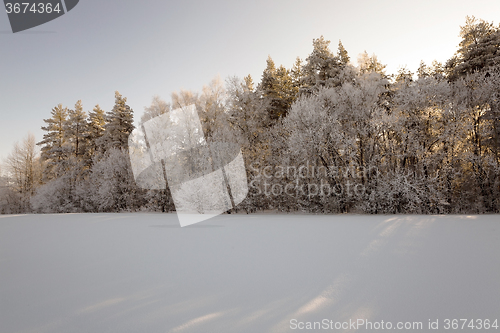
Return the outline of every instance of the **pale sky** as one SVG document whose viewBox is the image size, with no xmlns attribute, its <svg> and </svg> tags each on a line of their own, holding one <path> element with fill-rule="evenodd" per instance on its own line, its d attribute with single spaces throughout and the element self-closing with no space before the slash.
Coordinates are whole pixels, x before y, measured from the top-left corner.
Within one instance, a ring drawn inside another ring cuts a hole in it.
<svg viewBox="0 0 500 333">
<path fill-rule="evenodd" d="M 230 76 L 244 77 L 250 73 L 257 83 L 265 67 L 267 56 L 271 56 L 277 64 L 290 68 L 297 56 L 305 59 L 312 50 L 312 40 L 322 35 L 331 42 L 331 49 L 335 52 L 340 38 L 354 63 L 359 53 L 365 50 L 370 54 L 376 54 L 381 62 L 387 65 L 387 73 L 395 73 L 399 67 L 406 66 L 414 72 L 422 59 L 429 64 L 435 59 L 444 62 L 453 55 L 459 42 L 459 26 L 464 24 L 466 15 L 472 15 L 498 24 L 500 20 L 500 1 L 496 0 L 425 0 L 413 1 L 397 0 L 357 1 L 295 0 L 218 1 L 112 0 L 80 0 L 78 6 L 58 19 L 25 32 L 12 34 L 6 13 L 0 13 L 0 161 L 7 157 L 14 143 L 21 140 L 31 131 L 39 142 L 43 134 L 43 118 L 49 118 L 51 109 L 59 103 L 72 108 L 80 98 L 87 112 L 97 103 L 108 112 L 113 106 L 115 89 L 126 97 L 138 120 L 154 94 L 169 101 L 171 92 L 182 89 L 198 91 L 218 74 L 224 79 Z"/>
</svg>

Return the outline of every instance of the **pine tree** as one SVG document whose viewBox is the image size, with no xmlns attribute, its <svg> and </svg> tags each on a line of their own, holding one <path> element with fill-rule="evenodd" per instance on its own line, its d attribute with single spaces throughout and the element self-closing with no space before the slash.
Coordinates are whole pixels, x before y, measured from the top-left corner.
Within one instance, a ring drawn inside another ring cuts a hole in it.
<svg viewBox="0 0 500 333">
<path fill-rule="evenodd" d="M 433 60 L 431 68 L 431 73 L 434 77 L 438 79 L 442 79 L 444 76 L 444 68 L 443 64 L 437 61 L 438 60 Z"/>
<path fill-rule="evenodd" d="M 301 91 L 305 93 L 312 93 L 319 90 L 320 87 L 331 87 L 338 86 L 342 83 L 339 77 L 343 66 L 339 56 L 334 55 L 329 48 L 330 41 L 326 40 L 322 37 L 313 40 L 313 50 L 306 60 L 306 64 L 303 68 L 304 75 L 303 86 Z"/>
<path fill-rule="evenodd" d="M 246 90 L 252 92 L 254 91 L 254 84 L 253 79 L 250 74 L 245 77 L 244 78 L 244 82 Z"/>
<path fill-rule="evenodd" d="M 417 70 L 417 73 L 419 78 L 423 78 L 427 77 L 431 75 L 431 69 L 427 66 L 423 60 L 421 60 L 419 67 Z"/>
<path fill-rule="evenodd" d="M 449 80 L 455 80 L 468 74 L 493 68 L 500 69 L 500 28 L 495 28 L 492 23 L 489 23 L 483 20 L 477 20 L 474 16 L 466 18 L 466 24 L 461 27 L 460 37 L 462 38 L 455 56 L 448 60 L 446 67 Z"/>
<path fill-rule="evenodd" d="M 373 72 L 381 74 L 382 76 L 386 76 L 384 71 L 386 66 L 379 62 L 379 61 L 376 55 L 369 56 L 367 52 L 365 50 L 363 53 L 359 55 L 358 60 L 359 70 L 361 74 L 366 73 Z"/>
<path fill-rule="evenodd" d="M 292 77 L 290 76 L 290 72 L 283 66 L 276 68 L 275 64 L 270 55 L 267 60 L 267 66 L 263 73 L 261 82 L 259 85 L 258 89 L 263 99 L 268 105 L 267 109 L 271 120 L 275 120 L 286 115 L 291 105 L 296 98 L 298 93 L 298 88 L 294 86 Z"/>
<path fill-rule="evenodd" d="M 88 121 L 87 119 L 88 127 L 88 154 L 90 159 L 99 151 L 99 147 L 97 143 L 104 134 L 105 119 L 105 112 L 101 109 L 99 105 L 97 104 L 92 111 L 89 112 Z"/>
<path fill-rule="evenodd" d="M 344 66 L 348 64 L 350 60 L 350 58 L 347 51 L 344 47 L 341 41 L 339 40 L 338 50 L 338 54 L 337 54 L 340 60 L 340 61 Z"/>
<path fill-rule="evenodd" d="M 65 124 L 65 133 L 64 133 L 66 140 L 71 146 L 72 154 L 77 160 L 81 160 L 86 154 L 86 149 L 88 148 L 88 144 L 87 140 L 88 136 L 88 125 L 86 119 L 87 115 L 83 110 L 82 101 L 80 100 L 75 104 L 75 108 L 68 111 L 68 118 Z"/>
<path fill-rule="evenodd" d="M 403 84 L 408 85 L 412 82 L 413 82 L 413 75 L 414 75 L 408 68 L 404 67 L 400 68 L 399 68 L 397 73 L 395 76 L 395 82 L 399 84 Z"/>
<path fill-rule="evenodd" d="M 126 103 L 127 99 L 121 95 L 117 90 L 115 93 L 115 104 L 112 110 L 106 114 L 106 123 L 104 126 L 104 135 L 97 141 L 103 150 L 108 150 L 112 148 L 123 149 L 128 149 L 128 139 L 129 135 L 133 130 L 135 128 L 133 124 L 133 110 Z"/>
<path fill-rule="evenodd" d="M 292 80 L 293 86 L 299 91 L 303 84 L 303 80 L 304 76 L 303 69 L 302 61 L 300 57 L 297 57 L 295 62 L 290 71 L 290 73 Z"/>
<path fill-rule="evenodd" d="M 272 115 L 277 118 L 281 117 L 285 117 L 287 113 L 293 103 L 297 98 L 299 89 L 294 84 L 293 79 L 291 75 L 289 70 L 282 66 L 280 66 L 276 72 L 277 84 L 278 99 L 274 100 L 274 105 L 277 111 Z"/>
<path fill-rule="evenodd" d="M 277 82 L 276 81 L 276 67 L 274 61 L 269 55 L 266 61 L 266 68 L 263 72 L 261 82 L 258 88 L 260 92 L 261 92 L 263 96 L 271 96 L 275 94 Z"/>
<path fill-rule="evenodd" d="M 273 106 L 273 102 L 277 97 L 277 86 L 276 67 L 274 62 L 270 56 L 268 56 L 266 69 L 263 72 L 261 81 L 258 86 L 257 90 L 261 97 L 267 104 L 266 108 L 269 114 L 270 115 L 276 112 L 275 111 Z"/>
<path fill-rule="evenodd" d="M 68 151 L 66 143 L 65 126 L 68 113 L 67 108 L 63 108 L 61 103 L 51 110 L 52 117 L 48 119 L 44 119 L 44 123 L 48 124 L 41 129 L 47 132 L 43 137 L 43 140 L 36 144 L 41 146 L 41 160 L 46 162 L 47 171 L 43 173 L 47 180 L 48 179 L 56 178 L 64 173 L 64 164 L 68 157 Z"/>
</svg>

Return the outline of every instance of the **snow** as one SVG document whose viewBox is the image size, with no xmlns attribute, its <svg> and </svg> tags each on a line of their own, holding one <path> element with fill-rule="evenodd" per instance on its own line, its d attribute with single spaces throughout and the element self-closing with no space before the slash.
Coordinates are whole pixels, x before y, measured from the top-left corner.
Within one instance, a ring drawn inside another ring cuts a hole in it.
<svg viewBox="0 0 500 333">
<path fill-rule="evenodd" d="M 225 215 L 181 229 L 175 214 L 68 214 L 64 215 L 36 215 L 0 216 L 0 332 L 65 332 L 292 332 L 290 321 L 317 322 L 326 319 L 336 322 L 361 319 L 377 322 L 423 322 L 422 332 L 428 332 L 428 321 L 439 320 L 440 332 L 446 319 L 500 319 L 500 220 L 498 215 L 466 216 L 443 216 L 281 215 L 277 214 Z M 362 327 L 358 332 L 369 331 Z"/>
</svg>

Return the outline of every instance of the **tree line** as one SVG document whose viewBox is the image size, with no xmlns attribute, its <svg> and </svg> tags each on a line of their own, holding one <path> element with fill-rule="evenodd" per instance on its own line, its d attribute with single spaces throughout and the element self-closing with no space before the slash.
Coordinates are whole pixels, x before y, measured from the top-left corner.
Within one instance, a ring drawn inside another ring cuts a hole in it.
<svg viewBox="0 0 500 333">
<path fill-rule="evenodd" d="M 313 40 L 313 50 L 305 60 L 298 58 L 290 69 L 276 65 L 269 56 L 259 83 L 255 84 L 252 77 L 228 78 L 224 83 L 217 77 L 199 93 L 183 90 L 171 94 L 171 103 L 155 96 L 137 125 L 173 109 L 195 104 L 207 139 L 217 132 L 241 145 L 246 165 L 249 190 L 247 198 L 237 209 L 251 212 L 260 210 L 299 211 L 323 213 L 422 213 L 427 214 L 500 212 L 500 26 L 468 16 L 460 31 L 461 41 L 455 54 L 445 63 L 421 64 L 415 74 L 403 67 L 394 75 L 385 74 L 385 67 L 375 55 L 361 54 L 355 66 L 340 41 L 335 53 L 330 50 L 330 42 L 321 37 Z M 114 108 L 106 114 L 98 105 L 87 114 L 79 100 L 72 109 L 57 105 L 42 128 L 46 134 L 38 144 L 31 135 L 15 146 L 5 163 L 0 186 L 0 213 L 59 212 L 171 211 L 175 209 L 169 190 L 144 190 L 135 184 L 128 156 L 128 137 L 134 128 L 133 113 L 125 98 L 116 91 Z"/>
</svg>

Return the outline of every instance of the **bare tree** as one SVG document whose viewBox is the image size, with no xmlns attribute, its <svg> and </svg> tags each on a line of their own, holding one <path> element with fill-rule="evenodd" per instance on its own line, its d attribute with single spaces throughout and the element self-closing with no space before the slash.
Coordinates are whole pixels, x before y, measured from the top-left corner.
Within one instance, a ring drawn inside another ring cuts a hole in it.
<svg viewBox="0 0 500 333">
<path fill-rule="evenodd" d="M 17 194 L 21 211 L 28 211 L 30 208 L 29 202 L 31 197 L 34 193 L 36 188 L 41 182 L 41 172 L 40 161 L 34 135 L 30 133 L 21 143 L 16 143 L 13 148 L 5 163 L 6 167 L 7 185 L 13 192 Z"/>
</svg>

